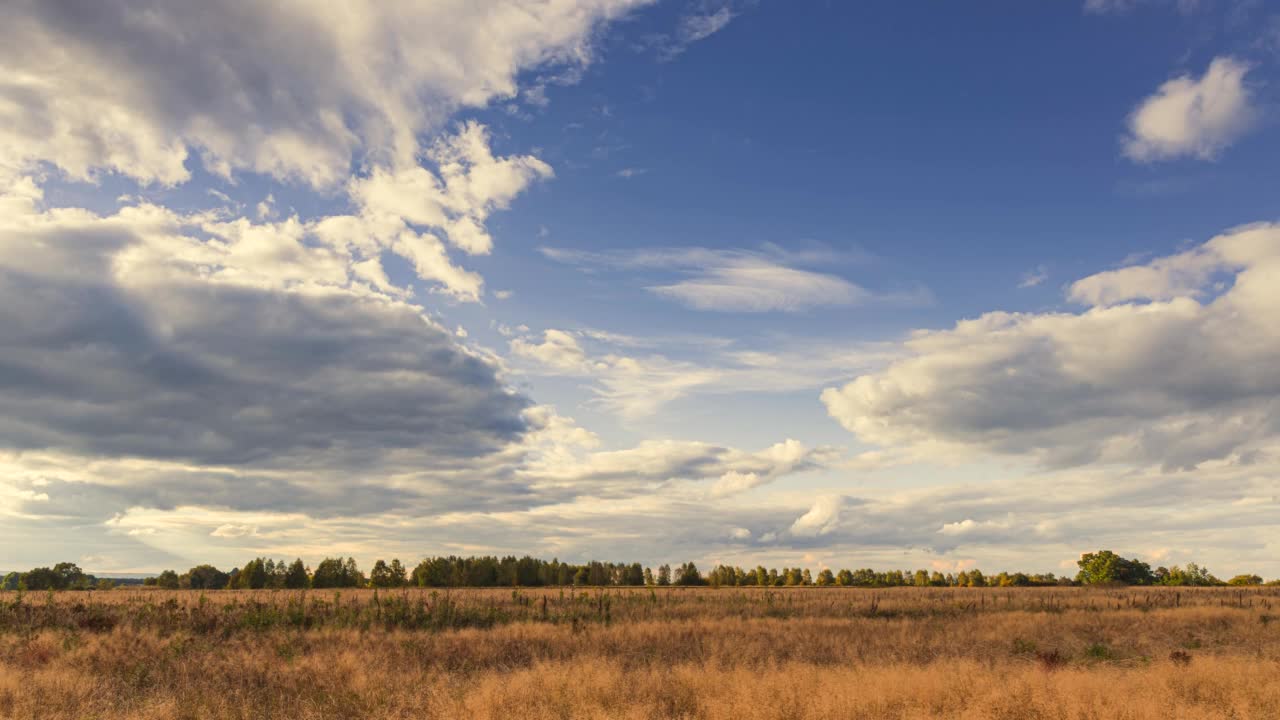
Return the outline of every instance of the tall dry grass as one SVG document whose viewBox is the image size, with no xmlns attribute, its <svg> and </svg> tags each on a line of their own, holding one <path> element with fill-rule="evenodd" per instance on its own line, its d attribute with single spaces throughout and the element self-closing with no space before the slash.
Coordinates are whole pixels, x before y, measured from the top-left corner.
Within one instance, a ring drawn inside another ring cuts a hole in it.
<svg viewBox="0 0 1280 720">
<path fill-rule="evenodd" d="M 1271 621 L 1278 594 L 1265 590 L 1099 591 L 1080 589 L 968 590 L 839 589 L 618 591 L 472 590 L 432 593 L 312 592 L 133 592 L 0 597 L 0 718 L 27 718 L 1018 718 L 1280 718 L 1280 623 Z"/>
</svg>

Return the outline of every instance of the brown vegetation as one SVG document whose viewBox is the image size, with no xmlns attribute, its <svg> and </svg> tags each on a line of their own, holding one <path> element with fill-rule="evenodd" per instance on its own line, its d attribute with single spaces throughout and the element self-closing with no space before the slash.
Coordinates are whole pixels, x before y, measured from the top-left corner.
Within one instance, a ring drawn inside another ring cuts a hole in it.
<svg viewBox="0 0 1280 720">
<path fill-rule="evenodd" d="M 597 590 L 193 591 L 134 590 L 99 593 L 0 593 L 0 718 L 1002 718 L 1280 718 L 1280 591 L 1274 588 L 1101 590 L 1085 588 L 856 590 L 837 588 L 741 589 L 666 588 Z"/>
</svg>

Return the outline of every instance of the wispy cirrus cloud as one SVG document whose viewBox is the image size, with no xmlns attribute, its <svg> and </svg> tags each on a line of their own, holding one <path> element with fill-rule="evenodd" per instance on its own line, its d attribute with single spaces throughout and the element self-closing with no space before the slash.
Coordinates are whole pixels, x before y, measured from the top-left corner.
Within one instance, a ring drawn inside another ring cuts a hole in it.
<svg viewBox="0 0 1280 720">
<path fill-rule="evenodd" d="M 829 262 L 834 256 L 830 253 L 792 253 L 773 245 L 762 250 L 718 249 L 700 247 L 656 248 L 610 252 L 598 252 L 546 247 L 540 249 L 544 255 L 557 261 L 582 267 L 654 272 L 677 276 L 644 286 L 646 291 L 697 310 L 725 312 L 795 312 L 822 307 L 856 306 L 874 304 L 926 304 L 932 301 L 932 295 L 923 287 L 904 291 L 874 292 L 834 274 L 805 269 L 802 265 L 821 260 Z"/>
</svg>

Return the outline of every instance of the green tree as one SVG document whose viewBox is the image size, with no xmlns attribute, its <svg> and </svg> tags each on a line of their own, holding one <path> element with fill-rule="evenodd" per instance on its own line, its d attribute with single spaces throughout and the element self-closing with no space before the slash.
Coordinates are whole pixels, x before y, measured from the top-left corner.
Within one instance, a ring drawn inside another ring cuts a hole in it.
<svg viewBox="0 0 1280 720">
<path fill-rule="evenodd" d="M 705 584 L 705 580 L 702 577 L 696 566 L 693 562 L 688 562 L 681 565 L 678 570 L 674 583 L 681 586 L 696 586 Z"/>
<path fill-rule="evenodd" d="M 640 586 L 646 584 L 645 571 L 640 563 L 633 563 L 627 567 L 625 575 L 625 584 L 629 586 Z"/>
<path fill-rule="evenodd" d="M 389 566 L 381 559 L 377 559 L 369 575 L 369 582 L 374 587 L 380 587 L 384 588 L 393 586 L 392 576 Z"/>
<path fill-rule="evenodd" d="M 1228 582 L 1228 585 L 1237 586 L 1259 586 L 1263 584 L 1263 580 L 1260 576 L 1253 574 L 1242 574 L 1231 578 Z"/>
<path fill-rule="evenodd" d="M 183 577 L 185 581 L 179 584 L 192 589 L 219 589 L 227 587 L 230 578 L 228 574 L 209 564 L 203 564 L 191 568 Z"/>
<path fill-rule="evenodd" d="M 309 585 L 309 577 L 305 566 L 299 557 L 288 568 L 284 577 L 284 587 L 290 589 L 306 589 Z"/>
<path fill-rule="evenodd" d="M 407 574 L 406 569 L 399 559 L 393 558 L 389 568 L 390 572 L 392 587 L 405 587 L 408 583 Z"/>
<path fill-rule="evenodd" d="M 854 580 L 853 573 L 847 569 L 842 569 L 836 576 L 836 584 L 843 587 L 854 585 Z"/>
<path fill-rule="evenodd" d="M 173 570 L 169 569 L 161 572 L 156 579 L 156 585 L 163 589 L 178 589 L 180 586 L 178 574 Z"/>
<path fill-rule="evenodd" d="M 364 584 L 364 579 L 357 567 L 353 558 L 347 558 L 345 562 L 340 558 L 325 558 L 317 566 L 312 576 L 311 586 L 318 589 L 329 588 L 358 587 Z"/>
<path fill-rule="evenodd" d="M 659 566 L 657 578 L 657 586 L 669 586 L 671 583 L 671 569 L 669 565 L 665 564 Z"/>
<path fill-rule="evenodd" d="M 1076 562 L 1080 569 L 1076 578 L 1079 583 L 1088 585 L 1107 584 L 1139 585 L 1150 584 L 1155 578 L 1148 564 L 1135 559 L 1125 559 L 1109 550 L 1101 550 L 1095 553 L 1086 553 Z"/>
<path fill-rule="evenodd" d="M 835 574 L 828 568 L 820 571 L 817 578 L 816 584 L 819 586 L 827 586 L 834 585 L 836 581 Z"/>
</svg>

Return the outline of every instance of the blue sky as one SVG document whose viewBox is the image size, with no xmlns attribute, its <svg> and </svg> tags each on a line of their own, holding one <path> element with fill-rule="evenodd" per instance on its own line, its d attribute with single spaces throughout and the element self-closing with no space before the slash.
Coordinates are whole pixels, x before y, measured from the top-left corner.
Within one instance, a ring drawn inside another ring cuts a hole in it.
<svg viewBox="0 0 1280 720">
<path fill-rule="evenodd" d="M 215 1 L 197 13 L 139 0 L 112 0 L 87 13 L 54 3 L 18 5 L 0 38 L 0 120 L 0 296 L 13 310 L 0 316 L 0 442 L 0 567 L 73 560 L 100 572 L 239 563 L 253 555 L 391 557 L 473 552 L 629 560 L 1063 571 L 1082 552 L 1106 546 L 1162 565 L 1198 560 L 1221 574 L 1254 571 L 1275 576 L 1280 387 L 1267 371 L 1280 357 L 1274 322 L 1280 235 L 1275 204 L 1280 10 L 1262 2 L 1125 0 L 987 5 L 605 0 L 422 2 L 379 8 Z"/>
</svg>

